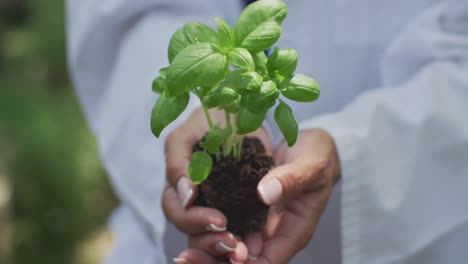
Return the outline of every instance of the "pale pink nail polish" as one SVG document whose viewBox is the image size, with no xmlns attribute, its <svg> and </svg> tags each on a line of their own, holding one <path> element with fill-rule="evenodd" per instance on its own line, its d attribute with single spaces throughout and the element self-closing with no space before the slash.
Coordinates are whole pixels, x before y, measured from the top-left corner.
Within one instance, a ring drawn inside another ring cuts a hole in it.
<svg viewBox="0 0 468 264">
<path fill-rule="evenodd" d="M 230 247 L 221 242 L 217 242 L 219 243 L 216 243 L 215 247 L 216 251 L 222 254 L 223 254 L 235 251 L 235 248 Z"/>
<path fill-rule="evenodd" d="M 209 224 L 206 228 L 206 230 L 214 232 L 222 232 L 226 230 L 226 227 L 220 227 L 216 225 L 212 224 Z"/>
<path fill-rule="evenodd" d="M 193 191 L 191 187 L 187 178 L 187 177 L 184 176 L 180 178 L 177 184 L 177 191 L 179 199 L 183 208 L 185 209 L 193 194 Z"/>
<path fill-rule="evenodd" d="M 262 182 L 258 187 L 258 191 L 262 199 L 266 204 L 270 205 L 280 200 L 282 193 L 282 186 L 278 179 L 272 178 Z"/>
<path fill-rule="evenodd" d="M 173 258 L 174 263 L 179 264 L 183 264 L 188 263 L 187 259 L 183 258 Z"/>
</svg>

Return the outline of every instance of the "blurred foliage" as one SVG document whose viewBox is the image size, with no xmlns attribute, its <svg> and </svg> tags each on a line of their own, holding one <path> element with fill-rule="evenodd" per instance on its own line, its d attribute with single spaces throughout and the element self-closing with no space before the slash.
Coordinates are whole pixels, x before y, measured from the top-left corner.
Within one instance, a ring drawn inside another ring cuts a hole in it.
<svg viewBox="0 0 468 264">
<path fill-rule="evenodd" d="M 111 210 L 116 204 L 98 157 L 94 139 L 89 130 L 81 113 L 69 81 L 66 66 L 64 22 L 64 1 L 3 0 L 0 4 L 0 171 L 5 170 L 13 189 L 12 216 L 11 263 L 23 264 L 38 263 L 56 264 L 71 263 L 78 263 L 76 254 L 80 246 L 103 227 Z"/>
</svg>

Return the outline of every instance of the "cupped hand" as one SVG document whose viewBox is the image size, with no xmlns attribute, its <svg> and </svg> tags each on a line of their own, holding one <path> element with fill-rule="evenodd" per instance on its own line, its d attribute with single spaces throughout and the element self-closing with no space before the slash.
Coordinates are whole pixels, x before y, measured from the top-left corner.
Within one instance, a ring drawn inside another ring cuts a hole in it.
<svg viewBox="0 0 468 264">
<path fill-rule="evenodd" d="M 271 207 L 263 235 L 260 239 L 254 242 L 256 248 L 261 248 L 255 261 L 248 262 L 251 263 L 274 264 L 288 263 L 291 258 L 308 244 L 315 230 L 321 216 L 326 206 L 334 184 L 339 177 L 341 169 L 336 147 L 332 138 L 325 130 L 317 129 L 300 131 L 296 144 L 290 148 L 283 142 L 275 152 L 274 156 L 275 162 L 278 166 L 269 172 L 260 182 L 257 189 L 262 200 Z"/>
<path fill-rule="evenodd" d="M 333 139 L 326 131 L 318 129 L 300 131 L 296 144 L 290 148 L 283 142 L 274 153 L 275 162 L 278 166 L 269 172 L 258 185 L 258 195 L 266 204 L 271 205 L 266 225 L 262 233 L 251 234 L 243 240 L 247 247 L 249 256 L 247 263 L 272 264 L 288 263 L 292 257 L 307 245 L 313 234 L 330 196 L 334 184 L 339 177 L 341 169 L 337 151 Z M 180 256 L 186 259 L 191 263 L 222 263 L 208 253 L 194 249 L 188 249 L 182 252 Z"/>
<path fill-rule="evenodd" d="M 195 250 L 200 250 L 211 256 L 221 256 L 225 255 L 235 262 L 245 262 L 247 259 L 247 249 L 245 244 L 226 231 L 227 221 L 226 217 L 218 210 L 211 208 L 196 206 L 192 206 L 198 194 L 198 187 L 192 183 L 187 174 L 193 147 L 199 140 L 203 138 L 208 129 L 208 124 L 201 108 L 194 111 L 193 113 L 184 124 L 170 133 L 166 141 L 166 170 L 167 180 L 162 199 L 162 207 L 168 219 L 181 231 L 188 235 L 189 246 Z M 265 130 L 261 128 L 248 136 L 254 136 L 259 138 L 264 145 L 268 154 L 272 154 L 271 142 Z M 219 123 L 224 127 L 224 112 L 218 111 L 209 111 L 214 123 Z M 193 262 L 196 263 L 205 263 L 203 262 Z"/>
</svg>

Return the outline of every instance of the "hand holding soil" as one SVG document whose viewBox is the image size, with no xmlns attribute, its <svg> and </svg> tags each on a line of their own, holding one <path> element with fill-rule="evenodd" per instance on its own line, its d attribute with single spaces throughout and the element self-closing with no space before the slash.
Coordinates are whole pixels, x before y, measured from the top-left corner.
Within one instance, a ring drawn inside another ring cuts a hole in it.
<svg viewBox="0 0 468 264">
<path fill-rule="evenodd" d="M 306 130 L 299 133 L 297 144 L 290 149 L 284 143 L 276 150 L 274 156 L 277 167 L 271 171 L 263 178 L 258 187 L 259 194 L 266 203 L 272 205 L 264 231 L 262 239 L 258 243 L 264 245 L 258 253 L 257 263 L 286 263 L 300 250 L 306 246 L 313 234 L 323 211 L 326 206 L 334 184 L 340 175 L 340 164 L 334 142 L 330 135 L 324 130 L 318 129 L 314 130 Z"/>
<path fill-rule="evenodd" d="M 166 167 L 167 183 L 163 193 L 162 202 L 163 208 L 166 215 L 173 224 L 180 230 L 189 236 L 189 247 L 196 248 L 204 250 L 213 256 L 220 256 L 229 253 L 230 258 L 239 262 L 244 262 L 247 258 L 247 250 L 245 244 L 238 240 L 230 233 L 226 231 L 228 222 L 224 214 L 213 208 L 198 206 L 191 206 L 199 194 L 199 186 L 192 183 L 187 176 L 188 168 L 193 151 L 193 147 L 205 134 L 209 128 L 202 109 L 197 109 L 183 125 L 175 130 L 168 136 L 166 144 Z M 265 148 L 266 155 L 272 156 L 271 142 L 265 130 L 262 128 L 246 136 L 259 138 Z M 224 122 L 224 112 L 214 110 L 209 112 L 215 122 Z M 256 183 L 252 187 L 255 193 Z"/>
<path fill-rule="evenodd" d="M 258 186 L 259 195 L 266 203 L 271 206 L 266 224 L 262 232 L 248 235 L 244 240 L 248 250 L 249 259 L 247 263 L 260 263 L 268 264 L 287 263 L 299 251 L 307 245 L 313 234 L 323 211 L 328 201 L 333 186 L 340 174 L 340 164 L 334 142 L 330 135 L 326 131 L 319 129 L 300 131 L 297 144 L 289 149 L 284 142 L 274 153 L 274 161 L 279 166 L 272 170 L 263 178 Z M 207 248 L 193 247 L 182 252 L 178 257 L 186 259 L 193 263 L 219 263 L 213 256 Z M 205 235 L 204 240 L 216 240 L 216 235 Z M 204 243 L 197 243 L 199 247 Z"/>
</svg>

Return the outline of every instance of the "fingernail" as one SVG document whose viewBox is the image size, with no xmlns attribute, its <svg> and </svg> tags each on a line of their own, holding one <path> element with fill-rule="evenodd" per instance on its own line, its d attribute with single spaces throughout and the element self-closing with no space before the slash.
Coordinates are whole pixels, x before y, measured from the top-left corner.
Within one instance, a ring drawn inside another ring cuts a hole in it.
<svg viewBox="0 0 468 264">
<path fill-rule="evenodd" d="M 173 258 L 173 261 L 178 264 L 184 263 L 188 263 L 188 260 L 184 258 Z"/>
<path fill-rule="evenodd" d="M 232 264 L 241 264 L 243 263 L 237 262 L 233 261 L 235 260 L 229 259 Z"/>
<path fill-rule="evenodd" d="M 219 243 L 216 243 L 215 248 L 217 252 L 218 250 L 218 252 L 223 254 L 235 251 L 235 248 L 230 247 L 221 242 L 217 242 Z"/>
<path fill-rule="evenodd" d="M 266 204 L 270 205 L 276 202 L 281 198 L 282 190 L 282 185 L 277 179 L 273 178 L 265 181 L 261 183 L 258 187 L 258 191 L 262 199 Z"/>
<path fill-rule="evenodd" d="M 248 255 L 248 259 L 251 260 L 257 260 L 257 257 L 256 256 Z"/>
<path fill-rule="evenodd" d="M 184 176 L 180 178 L 177 184 L 177 192 L 183 208 L 187 208 L 186 207 L 191 198 L 193 194 L 193 191 L 189 183 L 187 178 Z"/>
<path fill-rule="evenodd" d="M 226 230 L 226 227 L 220 227 L 213 224 L 209 224 L 206 228 L 208 231 L 217 232 L 222 232 Z"/>
</svg>

